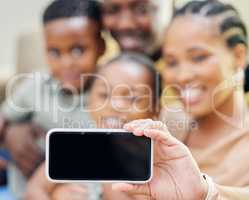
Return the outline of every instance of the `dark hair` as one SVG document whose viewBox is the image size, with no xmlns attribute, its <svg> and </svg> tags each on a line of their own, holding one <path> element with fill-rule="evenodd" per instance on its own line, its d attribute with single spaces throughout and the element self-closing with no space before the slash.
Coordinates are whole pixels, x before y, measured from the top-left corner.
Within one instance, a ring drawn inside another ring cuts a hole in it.
<svg viewBox="0 0 249 200">
<path fill-rule="evenodd" d="M 220 22 L 219 26 L 220 32 L 223 36 L 229 48 L 233 48 L 238 44 L 244 44 L 248 48 L 248 35 L 245 23 L 244 23 L 239 14 L 237 10 L 230 4 L 221 2 L 218 0 L 207 0 L 205 1 L 192 1 L 180 8 L 175 10 L 173 17 L 173 19 L 179 16 L 182 16 L 188 14 L 195 14 L 208 17 L 220 17 Z M 245 91 L 249 91 L 249 75 L 247 70 L 245 81 Z"/>
<path fill-rule="evenodd" d="M 248 45 L 247 40 L 247 36 L 248 38 L 246 27 L 243 21 L 242 21 L 238 12 L 232 5 L 225 3 L 223 3 L 217 0 L 207 0 L 205 1 L 191 1 L 181 8 L 175 10 L 173 17 L 173 19 L 178 16 L 181 16 L 187 14 L 197 14 L 208 17 L 221 17 L 220 29 L 220 33 L 224 36 L 227 43 L 229 47 L 233 47 L 240 43 L 244 44 L 246 46 Z"/>
<path fill-rule="evenodd" d="M 43 17 L 43 24 L 45 24 L 51 21 L 56 20 L 61 18 L 80 17 L 88 17 L 88 18 L 98 22 L 99 23 L 101 23 L 101 7 L 100 3 L 96 0 L 54 0 L 46 9 L 44 12 Z"/>
<path fill-rule="evenodd" d="M 132 62 L 140 65 L 146 69 L 151 75 L 152 79 L 152 89 L 154 90 L 153 93 L 153 99 L 154 99 L 156 103 L 161 94 L 161 79 L 160 75 L 155 68 L 154 63 L 150 58 L 143 54 L 132 52 L 125 52 L 121 53 L 116 57 L 112 59 L 103 66 L 101 67 L 102 69 L 106 67 L 107 67 L 113 63 L 121 61 L 121 62 L 123 61 Z"/>
</svg>

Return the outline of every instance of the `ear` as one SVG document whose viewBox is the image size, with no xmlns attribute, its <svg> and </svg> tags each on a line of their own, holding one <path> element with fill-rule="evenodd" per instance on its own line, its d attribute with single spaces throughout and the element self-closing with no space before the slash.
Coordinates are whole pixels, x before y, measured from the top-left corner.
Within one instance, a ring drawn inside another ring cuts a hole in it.
<svg viewBox="0 0 249 200">
<path fill-rule="evenodd" d="M 237 68 L 241 69 L 245 69 L 247 65 L 247 47 L 243 44 L 239 44 L 237 45 L 233 48 L 233 52 L 235 56 L 235 60 Z"/>
</svg>

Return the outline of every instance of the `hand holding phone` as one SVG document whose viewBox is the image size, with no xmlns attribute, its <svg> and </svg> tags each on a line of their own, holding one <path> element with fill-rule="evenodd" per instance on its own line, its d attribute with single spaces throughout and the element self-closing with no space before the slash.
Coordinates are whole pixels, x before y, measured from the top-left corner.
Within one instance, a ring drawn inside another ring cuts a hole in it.
<svg viewBox="0 0 249 200">
<path fill-rule="evenodd" d="M 195 199 L 205 199 L 208 195 L 208 185 L 196 163 L 187 147 L 170 134 L 165 124 L 159 121 L 145 120 L 137 120 L 130 123 L 126 124 L 124 128 L 139 137 L 146 137 L 151 138 L 154 142 L 154 158 L 153 177 L 147 184 L 139 184 L 117 183 L 112 186 L 112 189 L 117 192 L 122 192 L 122 194 L 128 194 L 131 198 L 139 196 L 143 196 L 144 198 L 161 200 L 170 199 L 184 200 Z M 216 197 L 217 194 L 215 190 L 210 199 Z"/>
</svg>

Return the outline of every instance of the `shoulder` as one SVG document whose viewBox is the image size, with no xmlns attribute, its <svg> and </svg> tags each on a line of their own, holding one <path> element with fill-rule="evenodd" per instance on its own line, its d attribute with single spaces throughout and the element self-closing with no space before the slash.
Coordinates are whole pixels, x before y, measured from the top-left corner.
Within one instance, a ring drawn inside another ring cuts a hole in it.
<svg viewBox="0 0 249 200">
<path fill-rule="evenodd" d="M 21 74 L 15 76 L 10 79 L 7 86 L 11 89 L 16 88 L 16 90 L 24 89 L 28 89 L 33 88 L 38 86 L 43 85 L 49 82 L 51 78 L 52 77 L 48 74 L 37 72 L 33 73 L 29 73 Z"/>
<path fill-rule="evenodd" d="M 10 99 L 19 102 L 29 102 L 29 103 L 33 102 L 35 97 L 39 97 L 46 92 L 50 91 L 52 87 L 48 87 L 51 81 L 51 76 L 47 74 L 41 73 L 26 73 L 28 74 L 23 74 L 15 76 L 16 77 L 11 78 L 6 87 L 6 96 L 8 100 Z"/>
</svg>

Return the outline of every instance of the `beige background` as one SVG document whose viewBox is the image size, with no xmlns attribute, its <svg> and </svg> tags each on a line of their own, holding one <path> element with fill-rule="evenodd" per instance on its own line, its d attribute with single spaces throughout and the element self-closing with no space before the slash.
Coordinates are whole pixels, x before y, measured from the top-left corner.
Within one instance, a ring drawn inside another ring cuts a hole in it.
<svg viewBox="0 0 249 200">
<path fill-rule="evenodd" d="M 40 15 L 43 9 L 46 5 L 49 0 L 5 0 L 7 1 L 2 0 L 0 10 L 0 22 L 1 26 L 0 35 L 0 70 L 15 69 L 15 54 L 16 42 L 18 35 L 26 32 L 33 31 L 37 31 L 39 26 L 40 19 Z"/>
</svg>

